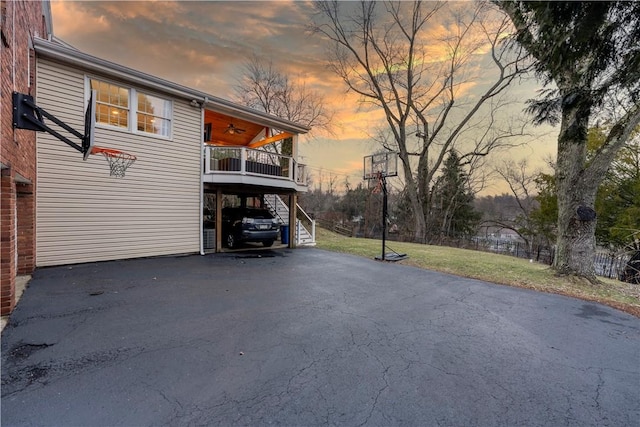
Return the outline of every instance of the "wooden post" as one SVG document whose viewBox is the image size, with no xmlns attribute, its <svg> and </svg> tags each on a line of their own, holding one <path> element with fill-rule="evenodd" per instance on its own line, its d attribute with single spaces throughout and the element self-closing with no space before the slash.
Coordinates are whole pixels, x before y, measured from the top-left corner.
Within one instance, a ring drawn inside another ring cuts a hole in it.
<svg viewBox="0 0 640 427">
<path fill-rule="evenodd" d="M 215 226 L 216 230 L 216 245 L 215 252 L 218 253 L 222 251 L 222 191 L 219 187 L 216 191 L 216 208 L 215 206 L 216 214 Z"/>
<path fill-rule="evenodd" d="M 297 193 L 294 192 L 289 195 L 289 248 L 295 248 L 296 244 L 295 240 L 297 212 Z"/>
</svg>

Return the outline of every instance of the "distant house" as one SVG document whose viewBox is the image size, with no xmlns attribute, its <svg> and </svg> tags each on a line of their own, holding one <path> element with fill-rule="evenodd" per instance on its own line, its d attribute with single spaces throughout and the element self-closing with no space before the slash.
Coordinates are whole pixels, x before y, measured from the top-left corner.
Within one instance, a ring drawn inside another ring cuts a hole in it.
<svg viewBox="0 0 640 427">
<path fill-rule="evenodd" d="M 95 146 L 109 147 L 133 154 L 138 158 L 122 178 L 110 177 L 107 161 L 99 155 L 91 155 L 87 159 L 48 133 L 37 133 L 36 266 L 44 266 L 129 258 L 223 250 L 221 208 L 228 205 L 264 206 L 276 214 L 289 231 L 284 241 L 290 247 L 313 242 L 313 225 L 298 218 L 297 193 L 306 190 L 305 166 L 297 162 L 298 136 L 307 132 L 308 128 L 133 69 L 86 54 L 55 40 L 36 38 L 32 41 L 36 55 L 37 105 L 75 129 L 83 129 L 85 112 L 92 90 L 96 93 Z M 285 156 L 268 148 L 284 141 L 288 152 Z"/>
</svg>

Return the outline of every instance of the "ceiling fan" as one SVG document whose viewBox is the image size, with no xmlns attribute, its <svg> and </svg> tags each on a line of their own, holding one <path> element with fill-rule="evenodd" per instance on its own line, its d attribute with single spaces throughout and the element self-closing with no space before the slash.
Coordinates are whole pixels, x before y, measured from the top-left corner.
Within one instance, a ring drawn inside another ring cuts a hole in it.
<svg viewBox="0 0 640 427">
<path fill-rule="evenodd" d="M 239 128 L 233 125 L 231 122 L 225 130 L 224 133 L 232 134 L 241 134 L 245 132 L 247 130 Z"/>
</svg>

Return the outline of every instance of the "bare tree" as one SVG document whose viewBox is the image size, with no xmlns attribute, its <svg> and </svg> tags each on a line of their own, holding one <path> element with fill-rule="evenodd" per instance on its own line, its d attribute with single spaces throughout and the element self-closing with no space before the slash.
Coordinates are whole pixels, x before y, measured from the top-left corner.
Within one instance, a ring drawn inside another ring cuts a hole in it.
<svg viewBox="0 0 640 427">
<path fill-rule="evenodd" d="M 241 74 L 234 88 L 239 103 L 247 106 L 287 120 L 313 128 L 312 132 L 322 132 L 331 133 L 331 123 L 333 114 L 327 106 L 323 96 L 319 93 L 308 88 L 302 79 L 292 80 L 289 75 L 274 66 L 272 61 L 263 60 L 254 55 L 243 65 Z"/>
<path fill-rule="evenodd" d="M 490 221 L 503 228 L 509 229 L 515 232 L 523 239 L 529 250 L 531 250 L 536 241 L 540 237 L 535 225 L 535 221 L 531 218 L 531 213 L 537 208 L 538 203 L 535 198 L 536 184 L 536 180 L 540 173 L 539 170 L 530 171 L 527 159 L 524 159 L 518 162 L 511 160 L 505 160 L 494 168 L 495 173 L 507 184 L 515 202 L 516 209 L 509 217 L 503 218 L 494 218 Z"/>
<path fill-rule="evenodd" d="M 498 111 L 508 105 L 503 95 L 508 85 L 525 72 L 520 51 L 508 48 L 502 41 L 511 27 L 508 18 L 489 5 L 464 3 L 464 7 L 448 6 L 441 2 L 375 2 L 345 3 L 332 1 L 316 3 L 317 12 L 311 29 L 324 37 L 330 45 L 330 66 L 351 91 L 359 95 L 362 105 L 384 109 L 388 133 L 384 147 L 399 152 L 406 189 L 414 219 L 414 240 L 425 241 L 429 222 L 431 188 L 447 154 L 454 148 L 466 164 L 470 165 L 495 150 L 514 145 L 514 136 L 523 135 L 523 129 L 507 119 L 499 120 Z M 435 39 L 431 22 L 440 17 L 449 24 L 445 36 Z M 484 64 L 479 76 L 477 58 L 488 52 L 490 65 Z"/>
</svg>

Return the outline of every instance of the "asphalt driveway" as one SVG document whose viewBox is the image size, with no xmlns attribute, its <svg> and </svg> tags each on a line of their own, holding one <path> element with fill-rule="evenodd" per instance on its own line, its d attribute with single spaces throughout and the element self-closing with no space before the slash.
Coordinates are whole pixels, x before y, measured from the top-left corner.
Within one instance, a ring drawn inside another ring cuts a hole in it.
<svg viewBox="0 0 640 427">
<path fill-rule="evenodd" d="M 37 270 L 2 336 L 2 426 L 78 426 L 323 425 L 515 426 L 519 425 L 634 426 L 640 419 L 640 319 L 607 307 L 561 296 L 538 293 L 315 249 L 300 249 L 95 263 Z"/>
</svg>

